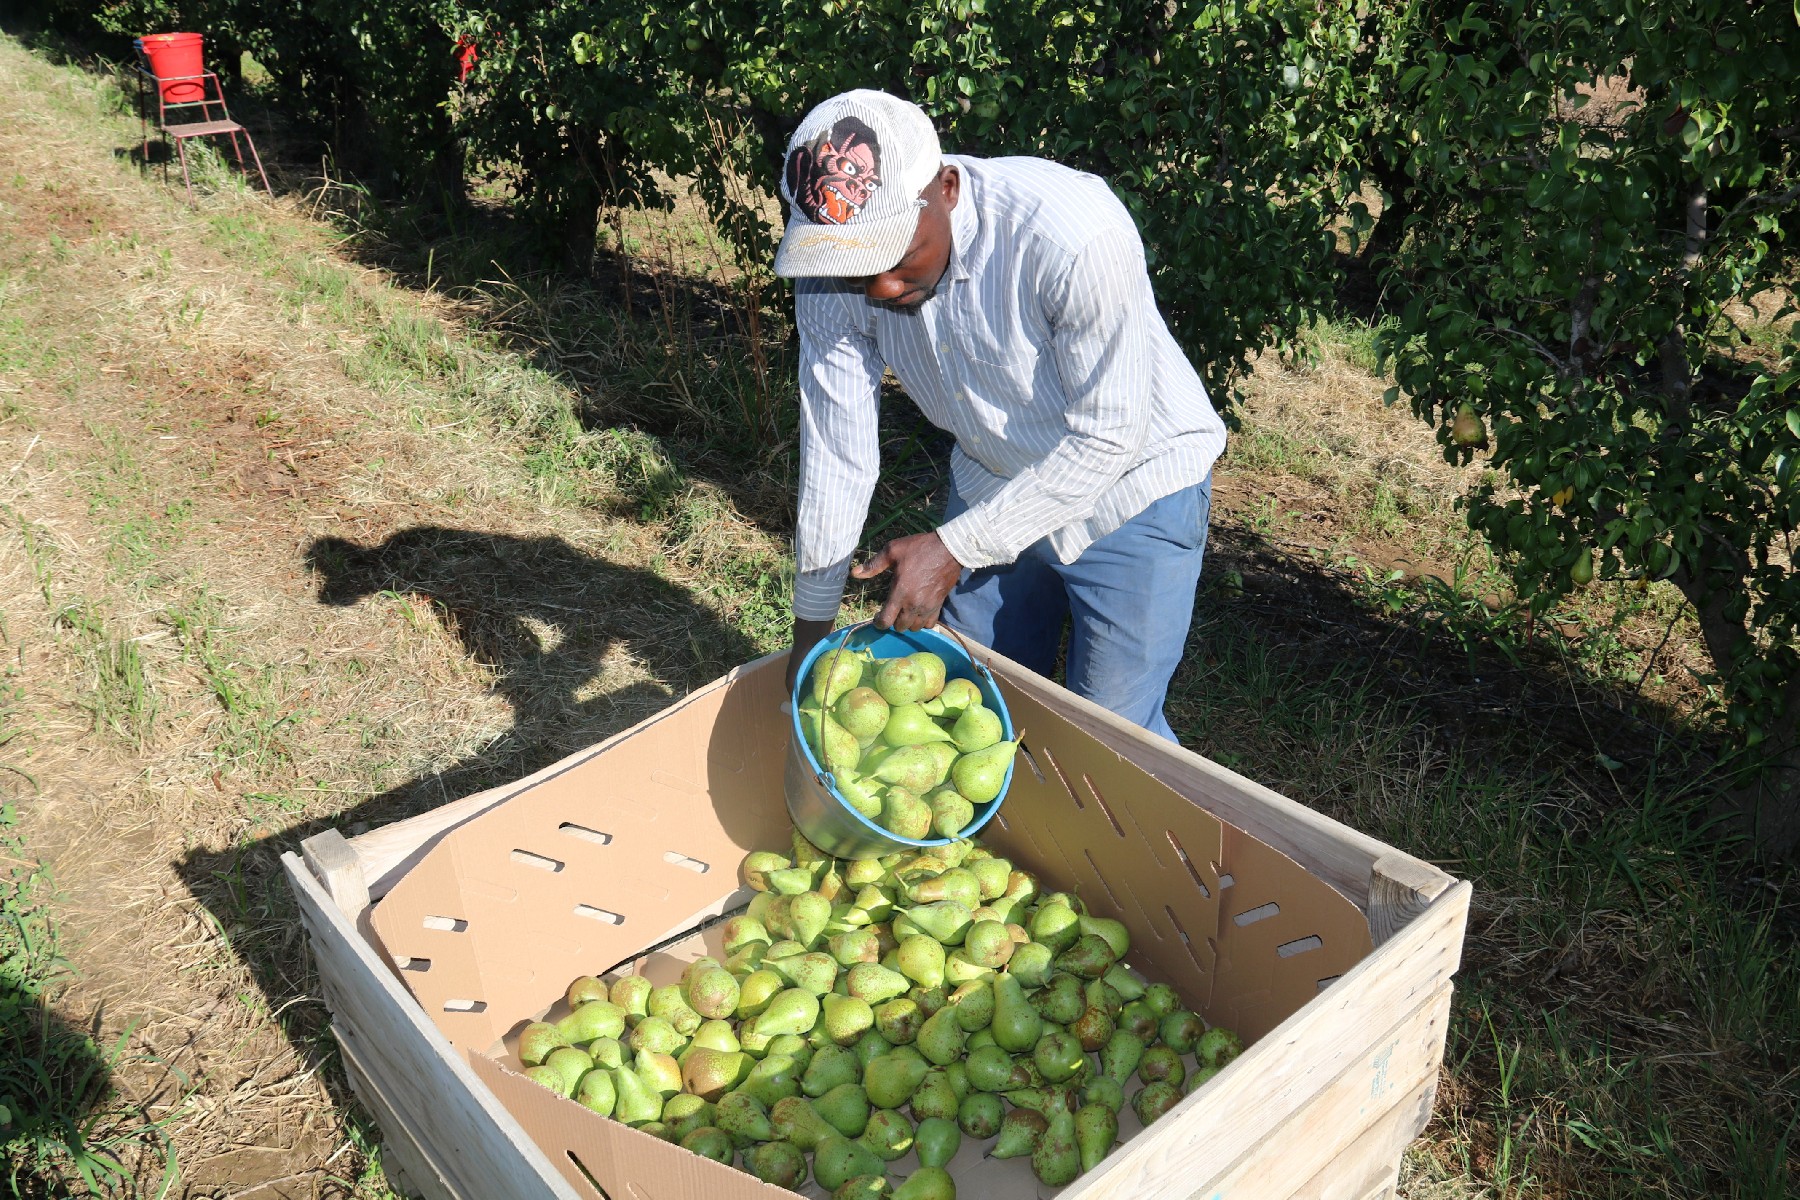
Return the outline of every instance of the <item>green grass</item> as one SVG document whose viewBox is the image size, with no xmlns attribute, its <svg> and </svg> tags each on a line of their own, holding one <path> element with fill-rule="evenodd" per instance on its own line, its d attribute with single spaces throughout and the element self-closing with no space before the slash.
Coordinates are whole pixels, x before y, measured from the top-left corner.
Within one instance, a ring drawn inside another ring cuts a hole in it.
<svg viewBox="0 0 1800 1200">
<path fill-rule="evenodd" d="M 184 656 L 197 666 L 218 711 L 209 731 L 220 770 L 258 780 L 291 761 L 290 733 L 310 712 L 290 704 L 281 674 L 273 668 L 255 663 L 232 639 L 223 604 L 202 587 L 166 608 L 161 618 L 180 642 Z"/>
<path fill-rule="evenodd" d="M 1788 874 L 1753 868 L 1705 830 L 1709 788 L 1702 766 L 1669 748 L 1628 775 L 1609 776 L 1565 743 L 1525 731 L 1462 731 L 1419 703 L 1390 666 L 1284 637 L 1237 607 L 1202 603 L 1193 651 L 1170 699 L 1173 723 L 1201 752 L 1473 882 L 1476 894 L 1446 1060 L 1458 1085 L 1451 1104 L 1440 1099 L 1438 1154 L 1417 1169 L 1421 1184 L 1435 1180 L 1486 1196 L 1574 1195 L 1600 1200 L 1707 1195 L 1769 1200 L 1792 1194 L 1800 1089 L 1791 1061 L 1800 1039 L 1800 970 Z"/>
</svg>

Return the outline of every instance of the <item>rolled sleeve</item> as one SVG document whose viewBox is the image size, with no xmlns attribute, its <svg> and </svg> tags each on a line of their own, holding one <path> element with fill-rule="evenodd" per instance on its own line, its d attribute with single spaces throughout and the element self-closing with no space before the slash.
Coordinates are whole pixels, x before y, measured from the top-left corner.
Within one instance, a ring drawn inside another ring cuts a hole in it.
<svg viewBox="0 0 1800 1200">
<path fill-rule="evenodd" d="M 940 539 L 958 560 L 970 569 L 1010 563 L 1039 538 L 1092 515 L 1102 495 L 1140 458 L 1150 427 L 1152 387 L 1151 353 L 1145 333 L 1151 313 L 1141 243 L 1127 231 L 1107 231 L 1092 238 L 1043 289 L 1045 309 L 1053 333 L 1048 349 L 1068 401 L 1064 414 L 1065 434 L 1044 458 L 1007 481 L 997 492 L 939 528 Z"/>
<path fill-rule="evenodd" d="M 855 309 L 830 283 L 806 280 L 797 287 L 796 316 L 801 342 L 799 381 L 800 467 L 795 543 L 796 571 L 792 611 L 801 620 L 833 620 L 838 612 L 851 560 L 864 523 L 879 470 L 878 413 L 880 383 L 885 366 L 873 339 L 857 325 Z"/>
</svg>

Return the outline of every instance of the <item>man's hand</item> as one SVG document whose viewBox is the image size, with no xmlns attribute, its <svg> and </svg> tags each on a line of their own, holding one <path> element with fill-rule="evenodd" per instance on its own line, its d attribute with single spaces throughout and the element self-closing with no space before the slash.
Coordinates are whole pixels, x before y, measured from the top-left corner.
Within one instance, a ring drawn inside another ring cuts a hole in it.
<svg viewBox="0 0 1800 1200">
<path fill-rule="evenodd" d="M 874 620 L 877 627 L 911 631 L 928 627 L 937 621 L 942 604 L 960 578 L 963 567 L 944 546 L 936 531 L 891 540 L 871 561 L 852 569 L 851 575 L 859 579 L 871 579 L 892 569 L 895 573 L 888 600 Z"/>
</svg>

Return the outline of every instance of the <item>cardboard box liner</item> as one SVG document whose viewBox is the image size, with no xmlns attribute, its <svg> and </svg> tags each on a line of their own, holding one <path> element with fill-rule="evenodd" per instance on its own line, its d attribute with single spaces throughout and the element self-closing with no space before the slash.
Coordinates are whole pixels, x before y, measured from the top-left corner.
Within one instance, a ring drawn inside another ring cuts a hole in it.
<svg viewBox="0 0 1800 1200">
<path fill-rule="evenodd" d="M 704 953 L 720 954 L 710 920 L 747 902 L 737 866 L 751 849 L 787 849 L 791 829 L 781 788 L 789 729 L 778 670 L 753 672 L 521 792 L 446 836 L 375 907 L 370 924 L 384 952 L 426 1012 L 580 1194 L 642 1200 L 792 1195 L 592 1112 L 518 1075 L 510 1040 L 530 1020 L 565 1011 L 560 999 L 573 977 L 639 970 L 658 983 L 675 981 L 683 964 Z M 1210 1023 L 1234 1028 L 1250 1043 L 1275 1027 L 1372 951 L 1368 921 L 1352 902 L 1283 854 L 1217 818 L 1001 679 L 1015 723 L 1027 732 L 1010 793 L 982 843 L 1039 875 L 1046 889 L 1075 891 L 1095 913 L 1123 920 L 1133 937 L 1127 962 L 1149 979 L 1167 981 Z M 951 1168 L 961 1195 L 991 1200 L 1048 1195 L 1024 1159 L 985 1161 L 985 1144 L 967 1138 Z M 1128 1106 L 1121 1116 L 1121 1144 L 1140 1129 Z M 903 1177 L 917 1165 L 911 1154 L 889 1165 L 890 1176 Z"/>
</svg>

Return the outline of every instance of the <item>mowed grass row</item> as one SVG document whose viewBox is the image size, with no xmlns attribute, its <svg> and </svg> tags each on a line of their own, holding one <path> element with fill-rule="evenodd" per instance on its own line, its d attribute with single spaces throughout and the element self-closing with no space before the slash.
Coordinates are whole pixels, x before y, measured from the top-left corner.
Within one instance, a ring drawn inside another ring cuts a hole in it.
<svg viewBox="0 0 1800 1200">
<path fill-rule="evenodd" d="M 1217 587 L 1203 595 L 1190 652 L 1170 705 L 1179 733 L 1196 749 L 1475 882 L 1478 891 L 1436 1123 L 1408 1163 L 1408 1197 L 1593 1196 L 1785 1196 L 1794 1193 L 1793 1131 L 1800 1100 L 1794 1076 L 1800 1005 L 1790 876 L 1746 863 L 1705 835 L 1706 769 L 1674 725 L 1660 751 L 1617 775 L 1527 732 L 1463 727 L 1415 696 L 1421 684 L 1402 662 L 1296 637 L 1256 597 Z M 792 445 L 778 418 L 786 359 L 778 339 L 751 345 L 728 304 L 702 299 L 693 262 L 671 253 L 639 260 L 634 307 L 621 307 L 613 280 L 591 285 L 496 270 L 509 254 L 503 235 L 429 231 L 415 288 L 380 280 L 353 261 L 320 259 L 297 233 L 306 216 L 225 192 L 203 208 L 207 239 L 241 269 L 266 277 L 300 323 L 316 322 L 341 341 L 336 356 L 346 380 L 384 392 L 401 422 L 432 436 L 494 442 L 519 458 L 540 499 L 557 510 L 630 521 L 652 534 L 667 577 L 708 597 L 753 648 L 782 641 L 789 565 L 779 548 Z M 1220 475 L 1351 480 L 1333 496 L 1362 504 L 1337 516 L 1348 529 L 1380 531 L 1443 570 L 1451 495 L 1398 491 L 1349 448 L 1307 442 L 1291 422 L 1246 425 Z M 173 688 L 99 609 L 69 600 L 57 607 L 69 652 L 91 664 L 81 701 L 98 733 L 127 748 L 158 736 Z M 245 700 L 245 664 L 274 661 L 200 610 L 170 625 L 214 692 L 218 753 L 264 764 L 270 743 L 258 723 L 282 717 L 281 703 Z M 939 443 L 897 414 L 888 432 L 890 472 L 878 521 L 905 528 L 929 498 Z M 184 516 L 146 520 L 127 505 L 108 523 L 121 576 L 152 574 Z M 380 233 L 412 218 L 364 208 L 356 225 L 341 225 L 348 254 L 389 259 L 399 252 Z M 1438 653 L 1461 654 L 1455 638 L 1479 634 L 1477 587 L 1494 584 L 1485 564 L 1449 606 L 1471 620 L 1437 630 Z M 1377 578 L 1357 595 L 1379 615 L 1432 618 Z M 695 243 L 691 226 L 644 220 L 638 247 Z M 733 440 L 731 420 L 772 403 L 774 432 Z M 129 478 L 133 463 L 117 441 L 98 455 L 110 478 Z M 440 619 L 428 603 L 399 594 L 388 601 L 426 625 Z M 1612 745 L 1603 712 L 1588 739 L 1598 753 Z M 1276 506 L 1264 531 L 1278 533 L 1293 505 Z"/>
</svg>

